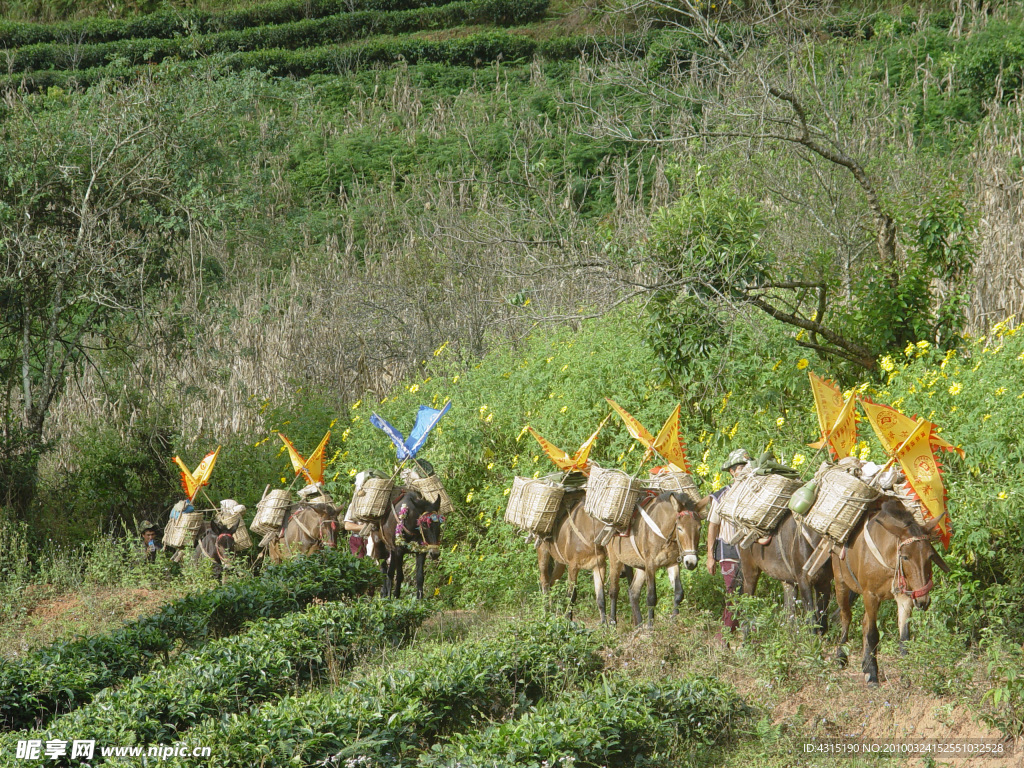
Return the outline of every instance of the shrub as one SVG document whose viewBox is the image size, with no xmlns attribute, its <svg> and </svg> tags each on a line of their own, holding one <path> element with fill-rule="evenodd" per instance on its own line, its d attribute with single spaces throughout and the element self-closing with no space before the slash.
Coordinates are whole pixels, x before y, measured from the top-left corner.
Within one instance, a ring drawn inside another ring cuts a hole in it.
<svg viewBox="0 0 1024 768">
<path fill-rule="evenodd" d="M 323 550 L 312 557 L 296 558 L 280 565 L 268 567 L 259 578 L 220 586 L 165 605 L 157 614 L 126 624 L 122 629 L 107 635 L 58 642 L 28 654 L 24 659 L 0 662 L 0 713 L 4 729 L 28 727 L 87 703 L 99 691 L 119 681 L 137 675 L 180 644 L 190 648 L 238 632 L 248 622 L 261 618 L 279 617 L 301 609 L 316 599 L 335 600 L 363 593 L 377 583 L 379 574 L 373 565 L 339 550 Z"/>
<path fill-rule="evenodd" d="M 369 651 L 395 647 L 403 643 L 430 612 L 423 602 L 378 601 L 348 604 L 318 605 L 283 618 L 256 621 L 244 634 L 211 642 L 200 650 L 184 654 L 166 668 L 139 677 L 119 688 L 110 688 L 98 694 L 91 703 L 54 721 L 40 738 L 93 739 L 102 744 L 136 744 L 169 743 L 181 733 L 207 717 L 220 716 L 269 700 L 278 699 L 306 684 L 324 681 Z M 26 734 L 9 734 L 7 744 Z"/>
</svg>

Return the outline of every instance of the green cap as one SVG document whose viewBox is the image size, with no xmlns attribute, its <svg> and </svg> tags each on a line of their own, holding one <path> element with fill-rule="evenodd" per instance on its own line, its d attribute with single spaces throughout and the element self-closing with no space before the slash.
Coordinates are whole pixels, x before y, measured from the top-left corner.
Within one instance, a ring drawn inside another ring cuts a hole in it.
<svg viewBox="0 0 1024 768">
<path fill-rule="evenodd" d="M 140 534 L 144 533 L 151 530 L 155 532 L 159 531 L 159 527 L 148 520 L 142 520 L 139 524 L 138 529 Z"/>
<path fill-rule="evenodd" d="M 731 452 L 721 468 L 722 471 L 726 471 L 735 466 L 741 464 L 745 464 L 751 461 L 751 458 L 747 451 L 743 448 L 737 448 Z"/>
</svg>

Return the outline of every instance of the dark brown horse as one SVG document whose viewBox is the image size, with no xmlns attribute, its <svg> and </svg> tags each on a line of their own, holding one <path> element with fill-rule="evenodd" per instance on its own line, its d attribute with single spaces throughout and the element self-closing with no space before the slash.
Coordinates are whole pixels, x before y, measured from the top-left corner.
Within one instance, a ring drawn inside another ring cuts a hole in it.
<svg viewBox="0 0 1024 768">
<path fill-rule="evenodd" d="M 324 547 L 335 547 L 338 524 L 336 508 L 332 504 L 303 502 L 291 507 L 276 538 L 272 539 L 267 548 L 272 561 L 277 563 L 296 554 L 312 554 Z"/>
<path fill-rule="evenodd" d="M 415 576 L 417 599 L 423 599 L 424 568 L 426 557 L 436 560 L 440 555 L 441 528 L 445 518 L 440 514 L 441 496 L 429 503 L 418 491 L 398 487 L 391 496 L 391 511 L 374 536 L 372 556 L 380 561 L 381 570 L 386 577 L 381 596 L 399 597 L 404 575 L 403 565 L 405 553 L 412 551 L 415 555 L 416 561 Z"/>
<path fill-rule="evenodd" d="M 932 588 L 932 562 L 947 572 L 949 568 L 930 542 L 936 522 L 926 528 L 918 524 L 900 501 L 882 496 L 850 535 L 844 552 L 832 554 L 837 600 L 840 610 L 841 634 L 837 657 L 844 664 L 852 609 L 852 593 L 861 594 L 864 604 L 862 669 L 869 684 L 878 684 L 877 647 L 878 643 L 877 614 L 880 603 L 887 599 L 896 599 L 899 607 L 901 645 L 908 637 L 907 623 L 912 607 L 927 610 L 930 603 L 930 592 Z"/>
<path fill-rule="evenodd" d="M 233 568 L 233 553 L 234 541 L 233 536 L 239 524 L 228 528 L 216 520 L 203 524 L 193 555 L 194 562 L 199 563 L 205 558 L 209 559 L 212 563 L 212 575 L 218 581 L 222 579 L 224 571 Z"/>
<path fill-rule="evenodd" d="M 701 521 L 694 502 L 685 494 L 674 492 L 665 492 L 638 506 L 626 535 L 613 536 L 606 546 L 608 561 L 608 574 L 607 578 L 610 603 L 609 615 L 612 624 L 616 623 L 616 610 L 619 578 L 625 565 L 638 569 L 628 589 L 634 624 L 639 626 L 641 622 L 639 599 L 640 592 L 645 584 L 647 588 L 647 624 L 652 627 L 655 606 L 657 602 L 655 576 L 658 569 L 666 567 L 674 589 L 673 615 L 677 615 L 683 592 L 678 568 L 681 561 L 689 571 L 696 567 Z"/>
<path fill-rule="evenodd" d="M 607 558 L 604 548 L 597 545 L 595 541 L 603 526 L 584 511 L 582 491 L 568 492 L 563 503 L 568 512 L 560 516 L 556 522 L 550 537 L 539 539 L 536 544 L 542 594 L 548 595 L 552 586 L 564 573 L 568 573 L 568 617 L 572 619 L 577 590 L 577 578 L 580 570 L 590 570 L 593 575 L 594 586 L 601 622 L 606 623 L 606 603 L 604 587 L 604 572 Z"/>
<path fill-rule="evenodd" d="M 787 609 L 793 614 L 798 605 L 805 611 L 813 611 L 815 631 L 822 634 L 827 630 L 828 606 L 831 594 L 832 573 L 827 568 L 821 568 L 813 579 L 809 579 L 802 569 L 821 540 L 821 536 L 806 526 L 793 513 L 787 513 L 776 529 L 769 543 L 765 545 L 755 543 L 740 550 L 744 595 L 754 595 L 759 577 L 762 573 L 783 582 Z M 795 598 L 798 590 L 800 599 Z"/>
</svg>

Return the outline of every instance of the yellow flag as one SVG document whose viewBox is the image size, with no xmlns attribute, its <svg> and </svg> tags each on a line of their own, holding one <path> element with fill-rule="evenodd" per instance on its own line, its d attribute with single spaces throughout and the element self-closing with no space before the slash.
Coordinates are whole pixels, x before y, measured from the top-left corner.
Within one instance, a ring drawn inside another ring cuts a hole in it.
<svg viewBox="0 0 1024 768">
<path fill-rule="evenodd" d="M 323 481 L 325 461 L 325 452 L 331 433 L 332 432 L 328 431 L 318 446 L 305 462 L 306 475 L 311 482 L 318 483 Z"/>
<path fill-rule="evenodd" d="M 598 435 L 611 416 L 609 412 L 591 436 L 581 445 L 579 449 L 573 457 L 573 464 L 575 469 L 589 475 L 589 471 L 586 467 L 589 454 L 595 443 Z"/>
<path fill-rule="evenodd" d="M 290 458 L 295 474 L 298 474 L 304 470 L 305 460 L 297 451 L 291 441 L 281 433 L 278 433 L 285 445 L 289 453 Z"/>
<path fill-rule="evenodd" d="M 863 399 L 861 404 L 876 434 L 887 453 L 892 454 L 913 432 L 919 423 L 888 405 L 874 403 L 869 400 Z M 963 458 L 964 451 L 936 435 L 932 429 L 930 440 L 932 447 L 936 449 L 956 452 Z"/>
<path fill-rule="evenodd" d="M 857 442 L 857 433 L 855 404 L 857 397 L 853 394 L 845 403 L 841 392 L 835 384 L 818 376 L 812 372 L 808 371 L 813 396 L 822 440 L 811 447 L 822 447 L 826 441 L 831 452 L 836 459 L 850 455 Z"/>
<path fill-rule="evenodd" d="M 626 411 L 613 400 L 609 398 L 605 398 L 622 419 L 631 435 L 646 447 L 650 448 L 654 442 L 653 436 L 630 414 Z"/>
<path fill-rule="evenodd" d="M 193 499 L 199 487 L 192 473 L 178 456 L 174 456 L 173 460 L 179 467 L 181 471 L 181 480 L 183 489 L 190 500 Z"/>
<path fill-rule="evenodd" d="M 215 463 L 221 447 L 219 445 L 216 450 L 207 454 L 194 471 L 190 471 L 181 459 L 177 456 L 173 457 L 173 461 L 178 465 L 181 470 L 182 485 L 191 503 L 201 487 L 208 484 Z"/>
<path fill-rule="evenodd" d="M 567 452 L 559 448 L 542 436 L 531 426 L 527 428 L 538 442 L 544 451 L 558 468 L 564 471 L 571 471 L 574 463 L 572 459 Z"/>
<path fill-rule="evenodd" d="M 933 450 L 931 441 L 934 425 L 927 421 L 920 420 L 906 440 L 898 447 L 897 457 L 915 494 L 921 500 L 924 516 L 929 519 L 937 517 L 941 540 L 948 547 L 951 536 L 951 531 L 945 506 L 946 494 L 941 476 L 941 471 Z"/>
<path fill-rule="evenodd" d="M 644 462 L 656 453 L 666 460 L 672 469 L 676 471 L 690 473 L 690 468 L 681 434 L 680 422 L 681 404 L 677 404 L 676 408 L 666 421 L 658 435 L 645 453 L 643 458 Z"/>
<path fill-rule="evenodd" d="M 599 433 L 612 414 L 608 414 L 593 433 L 580 447 L 571 458 L 567 452 L 559 448 L 538 433 L 532 426 L 527 426 L 528 430 L 538 442 L 544 451 L 558 468 L 566 472 L 577 471 L 589 475 L 587 464 L 588 457 Z"/>
</svg>

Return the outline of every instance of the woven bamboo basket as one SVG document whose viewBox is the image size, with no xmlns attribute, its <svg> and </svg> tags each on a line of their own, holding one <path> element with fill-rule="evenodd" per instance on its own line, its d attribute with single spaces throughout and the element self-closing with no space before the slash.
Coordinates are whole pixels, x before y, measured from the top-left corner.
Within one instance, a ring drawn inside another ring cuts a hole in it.
<svg viewBox="0 0 1024 768">
<path fill-rule="evenodd" d="M 252 532 L 261 536 L 277 531 L 283 523 L 287 511 L 291 504 L 290 492 L 286 489 L 276 489 L 267 493 L 257 505 L 257 512 L 249 527 Z"/>
<path fill-rule="evenodd" d="M 203 515 L 202 511 L 185 512 L 178 509 L 173 509 L 164 531 L 163 545 L 181 549 L 189 548 L 195 545 L 198 534 L 203 522 Z"/>
<path fill-rule="evenodd" d="M 801 481 L 774 474 L 759 475 L 751 474 L 738 481 L 725 496 L 720 511 L 721 515 L 742 527 L 755 530 L 763 535 L 770 534 L 788 510 L 788 503 L 794 492 L 802 485 Z"/>
<path fill-rule="evenodd" d="M 530 482 L 533 478 L 529 478 L 516 476 L 513 480 L 504 516 L 504 520 L 510 524 L 519 528 L 525 528 L 525 519 L 523 514 L 522 501 L 523 494 L 526 484 Z"/>
<path fill-rule="evenodd" d="M 452 503 L 439 478 L 435 475 L 431 475 L 425 478 L 419 478 L 412 481 L 411 486 L 421 494 L 427 500 L 432 503 L 439 497 L 441 498 L 440 510 L 441 514 L 448 516 L 454 511 Z"/>
<path fill-rule="evenodd" d="M 521 478 L 517 477 L 514 481 L 504 519 L 511 524 L 540 536 L 547 536 L 551 534 L 561 508 L 566 489 L 559 483 L 546 479 Z"/>
<path fill-rule="evenodd" d="M 680 492 L 686 495 L 695 503 L 699 502 L 702 498 L 698 488 L 690 474 L 681 472 L 660 472 L 651 474 L 648 488 L 661 492 Z"/>
<path fill-rule="evenodd" d="M 360 523 L 374 523 L 389 514 L 391 494 L 394 488 L 394 481 L 389 478 L 368 477 L 360 489 L 355 493 L 351 507 L 353 520 Z"/>
<path fill-rule="evenodd" d="M 253 543 L 248 530 L 245 526 L 243 516 L 246 509 L 244 505 L 237 504 L 233 499 L 221 500 L 221 505 L 215 517 L 216 521 L 229 529 L 233 526 L 237 526 L 233 536 L 234 546 L 233 551 L 243 551 L 252 547 Z"/>
<path fill-rule="evenodd" d="M 818 497 L 803 521 L 812 529 L 840 544 L 845 542 L 851 531 L 870 504 L 876 500 L 881 492 L 877 489 L 870 486 L 841 467 L 834 467 L 820 473 Z"/>
<path fill-rule="evenodd" d="M 591 472 L 585 499 L 585 511 L 595 519 L 619 530 L 624 530 L 630 523 L 634 509 L 645 486 L 643 482 L 620 470 L 606 469 L 594 466 Z"/>
</svg>

